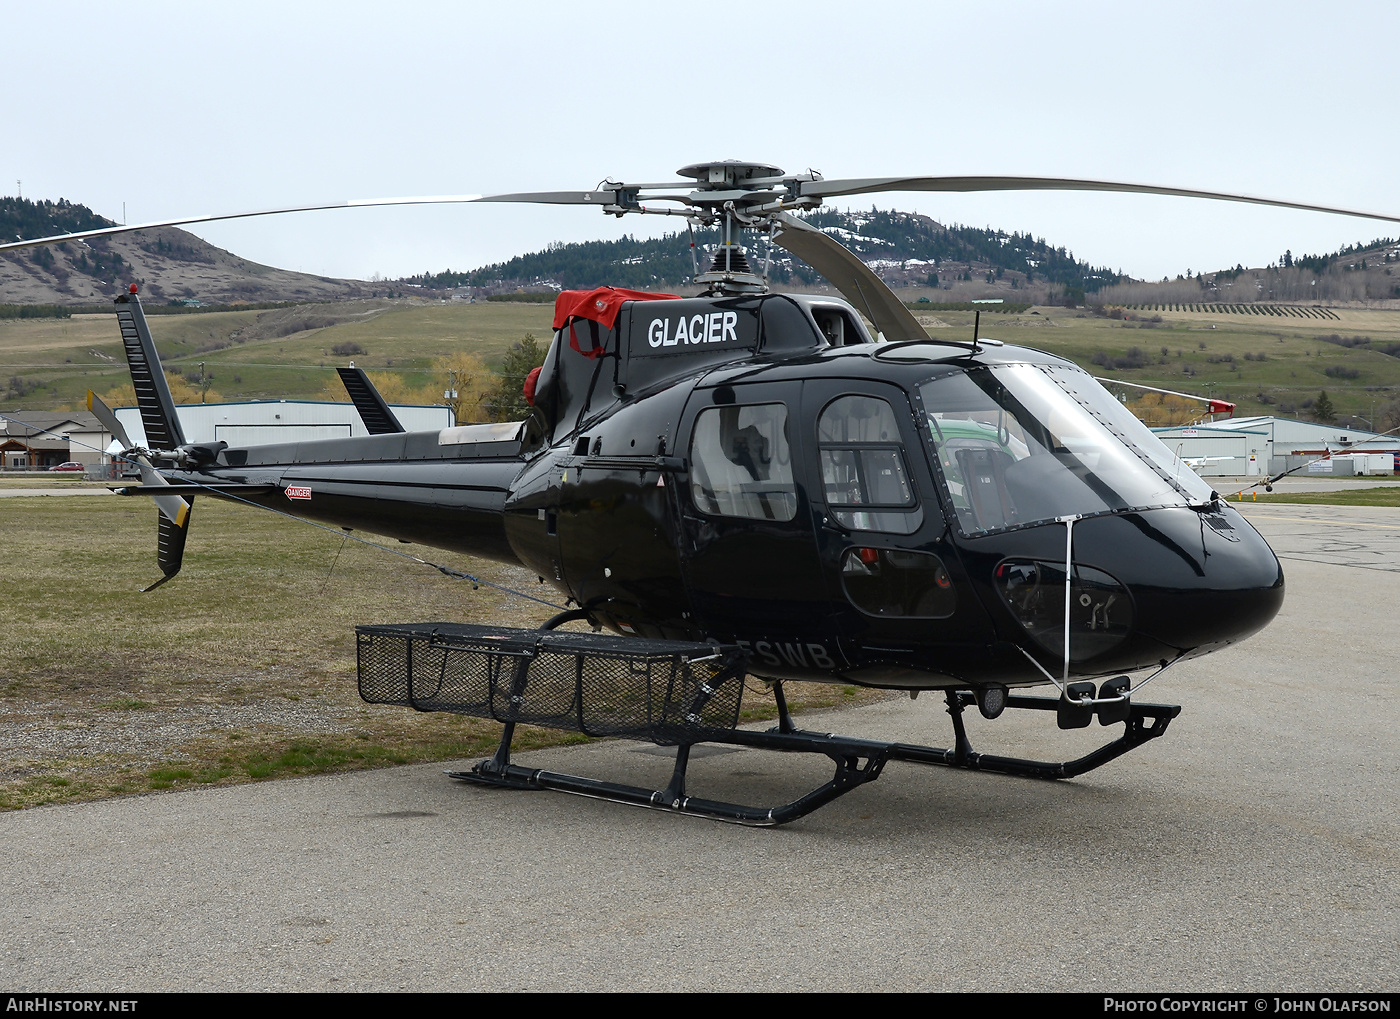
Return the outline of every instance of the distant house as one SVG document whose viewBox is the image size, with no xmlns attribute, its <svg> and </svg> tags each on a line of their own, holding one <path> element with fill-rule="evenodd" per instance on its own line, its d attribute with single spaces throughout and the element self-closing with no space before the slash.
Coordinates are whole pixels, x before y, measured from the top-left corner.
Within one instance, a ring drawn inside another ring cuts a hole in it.
<svg viewBox="0 0 1400 1019">
<path fill-rule="evenodd" d="M 104 451 L 112 438 L 89 411 L 45 412 L 21 411 L 6 411 L 10 418 L 18 418 L 21 422 L 0 418 L 0 468 L 7 470 L 40 470 L 71 461 L 94 465 L 104 463 Z"/>
</svg>

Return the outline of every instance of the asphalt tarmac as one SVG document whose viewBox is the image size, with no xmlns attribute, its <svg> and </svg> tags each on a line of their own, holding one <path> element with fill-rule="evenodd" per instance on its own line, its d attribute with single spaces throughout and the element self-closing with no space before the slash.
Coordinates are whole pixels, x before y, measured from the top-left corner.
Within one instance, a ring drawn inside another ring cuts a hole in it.
<svg viewBox="0 0 1400 1019">
<path fill-rule="evenodd" d="M 879 780 L 783 829 L 750 829 L 557 794 L 500 791 L 457 785 L 433 765 L 159 795 L 0 814 L 0 989 L 23 992 L 197 990 L 752 990 L 1395 991 L 1400 984 L 1400 758 L 1395 751 L 1400 702 L 1393 664 L 1400 575 L 1400 509 L 1245 505 L 1283 557 L 1289 588 L 1283 612 L 1265 632 L 1234 648 L 1172 670 L 1140 697 L 1185 706 L 1165 737 L 1085 777 L 1056 784 L 892 763 Z M 828 778 L 822 764 L 748 750 L 699 756 L 690 771 L 695 795 L 779 803 Z M 947 745 L 950 732 L 940 699 L 927 695 L 801 720 L 808 728 Z M 609 742 L 519 755 L 520 763 L 623 781 L 665 784 L 670 762 L 637 743 Z M 1060 734 L 1048 715 L 969 721 L 980 750 L 1069 758 L 1106 736 L 1100 727 Z"/>
</svg>

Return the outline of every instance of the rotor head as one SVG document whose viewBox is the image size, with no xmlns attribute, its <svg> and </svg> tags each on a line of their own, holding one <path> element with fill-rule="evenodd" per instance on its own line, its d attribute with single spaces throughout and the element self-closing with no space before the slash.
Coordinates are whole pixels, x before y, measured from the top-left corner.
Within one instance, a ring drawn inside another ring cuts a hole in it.
<svg viewBox="0 0 1400 1019">
<path fill-rule="evenodd" d="M 781 168 L 766 164 L 750 163 L 738 160 L 721 160 L 715 162 L 692 164 L 677 170 L 678 176 L 697 180 L 702 190 L 714 190 L 738 188 L 769 188 L 783 182 L 784 174 Z"/>
</svg>

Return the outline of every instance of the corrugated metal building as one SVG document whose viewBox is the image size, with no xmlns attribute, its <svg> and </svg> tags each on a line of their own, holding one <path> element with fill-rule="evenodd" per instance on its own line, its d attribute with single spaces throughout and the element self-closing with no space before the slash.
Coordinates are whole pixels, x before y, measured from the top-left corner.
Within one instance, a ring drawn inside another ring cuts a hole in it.
<svg viewBox="0 0 1400 1019">
<path fill-rule="evenodd" d="M 184 405 L 176 408 L 187 441 L 197 443 L 224 441 L 233 447 L 364 435 L 368 434 L 353 404 L 336 402 L 280 400 Z M 444 406 L 393 405 L 392 409 L 401 424 L 409 431 L 437 430 L 455 425 L 451 410 Z M 145 445 L 145 435 L 138 408 L 116 408 L 116 414 L 135 445 Z"/>
<path fill-rule="evenodd" d="M 1198 468 L 1203 475 L 1248 476 L 1253 474 L 1276 473 L 1295 467 L 1304 459 L 1313 460 L 1330 452 L 1334 455 L 1355 452 L 1400 452 L 1400 438 L 1367 431 L 1279 417 L 1255 416 L 1222 420 L 1209 425 L 1182 426 L 1152 429 L 1171 450 L 1184 459 L 1226 456 L 1230 459 L 1208 461 Z"/>
<path fill-rule="evenodd" d="M 1220 422 L 1214 425 L 1198 425 L 1152 429 L 1169 449 L 1184 461 L 1204 461 L 1192 466 L 1203 476 L 1245 476 L 1261 473 L 1267 463 L 1266 447 L 1268 436 L 1264 430 L 1233 427 L 1234 422 Z"/>
</svg>

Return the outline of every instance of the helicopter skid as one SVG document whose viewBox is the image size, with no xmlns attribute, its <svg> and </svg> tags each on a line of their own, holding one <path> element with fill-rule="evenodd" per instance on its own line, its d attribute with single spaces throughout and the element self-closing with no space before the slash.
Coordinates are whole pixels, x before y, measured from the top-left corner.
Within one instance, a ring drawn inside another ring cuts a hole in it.
<svg viewBox="0 0 1400 1019">
<path fill-rule="evenodd" d="M 906 744 L 890 744 L 890 759 L 1017 776 L 1053 780 L 1077 777 L 1099 767 L 1164 734 L 1171 720 L 1180 713 L 1180 705 L 1132 704 L 1124 721 L 1125 729 L 1120 737 L 1073 761 L 1047 762 L 979 753 L 971 749 L 961 719 L 962 708 L 975 703 L 973 695 L 965 690 L 949 693 L 949 714 L 953 717 L 957 741 L 954 749 L 943 749 Z M 1009 696 L 1006 707 L 1057 712 L 1062 708 L 1060 699 L 1026 696 Z"/>
<path fill-rule="evenodd" d="M 1046 762 L 972 752 L 960 717 L 964 708 L 974 702 L 971 692 L 955 691 L 948 694 L 949 712 L 954 721 L 958 745 L 947 749 L 794 730 L 784 709 L 779 726 L 769 731 L 723 730 L 692 734 L 702 738 L 678 745 L 675 771 L 666 790 L 658 790 L 530 768 L 508 763 L 508 734 L 497 757 L 481 761 L 471 771 L 447 773 L 454 779 L 477 784 L 516 789 L 551 790 L 647 808 L 691 815 L 749 826 L 768 827 L 788 823 L 879 777 L 888 761 L 899 761 L 1051 780 L 1075 777 L 1092 770 L 1164 734 L 1171 720 L 1181 711 L 1178 705 L 1132 704 L 1120 737 L 1077 759 L 1064 762 Z M 835 773 L 829 781 L 793 801 L 776 807 L 759 807 L 688 796 L 684 790 L 691 746 L 710 743 L 781 752 L 821 754 L 835 763 Z M 1015 696 L 1008 698 L 1007 707 L 1056 712 L 1060 701 L 1050 698 Z"/>
<path fill-rule="evenodd" d="M 857 787 L 878 778 L 889 756 L 885 751 L 892 745 L 805 733 L 783 734 L 733 730 L 713 733 L 701 742 L 733 745 L 790 752 L 820 753 L 831 758 L 837 768 L 831 780 L 794 801 L 777 807 L 759 807 L 687 796 L 684 789 L 691 743 L 677 746 L 677 765 L 671 782 L 665 790 L 656 790 L 565 774 L 535 770 L 493 759 L 481 761 L 469 772 L 448 772 L 449 777 L 471 783 L 518 789 L 552 790 L 614 802 L 756 827 L 772 827 L 796 820 Z"/>
</svg>

